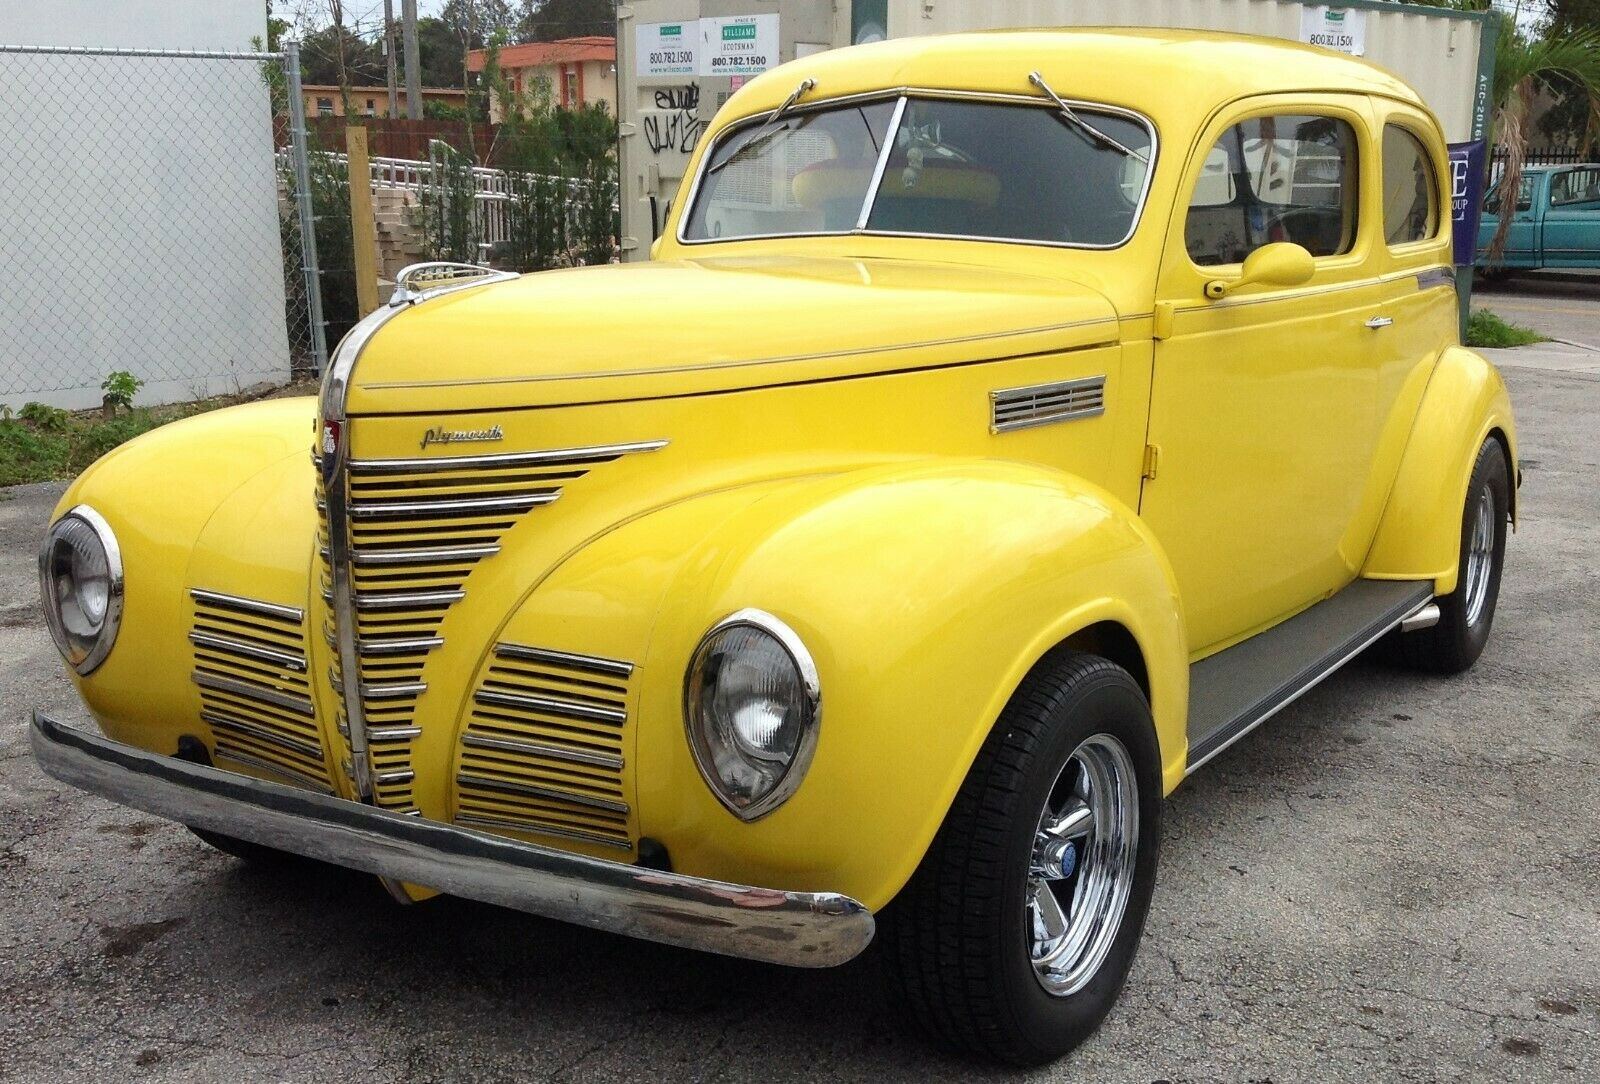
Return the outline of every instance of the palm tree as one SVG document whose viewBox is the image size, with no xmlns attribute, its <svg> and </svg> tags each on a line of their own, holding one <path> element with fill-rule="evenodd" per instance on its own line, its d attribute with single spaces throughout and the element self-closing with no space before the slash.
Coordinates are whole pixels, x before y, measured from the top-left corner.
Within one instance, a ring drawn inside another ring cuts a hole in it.
<svg viewBox="0 0 1600 1084">
<path fill-rule="evenodd" d="M 1584 146 L 1586 150 L 1600 132 L 1600 30 L 1583 30 L 1536 39 L 1523 35 L 1513 19 L 1501 18 L 1492 92 L 1491 145 L 1504 149 L 1504 168 L 1499 181 L 1498 205 L 1492 210 L 1498 217 L 1497 228 L 1485 256 L 1494 263 L 1502 256 L 1514 211 L 1530 137 L 1528 120 L 1535 97 L 1541 89 L 1557 96 L 1578 96 L 1589 104 Z"/>
</svg>

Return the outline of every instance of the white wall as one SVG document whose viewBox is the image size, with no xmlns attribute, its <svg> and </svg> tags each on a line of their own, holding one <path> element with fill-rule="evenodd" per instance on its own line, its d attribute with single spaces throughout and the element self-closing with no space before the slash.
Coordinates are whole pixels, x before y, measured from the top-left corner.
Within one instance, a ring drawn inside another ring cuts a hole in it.
<svg viewBox="0 0 1600 1084">
<path fill-rule="evenodd" d="M 25 3 L 0 2 L 0 115 L 7 130 L 0 168 L 0 402 L 16 407 L 31 399 L 73 408 L 96 405 L 106 373 L 122 368 L 147 382 L 140 402 L 174 401 L 288 378 L 289 362 L 269 96 L 257 61 L 38 55 L 3 51 L 6 45 L 50 45 L 246 51 L 266 32 L 262 0 L 53 0 Z"/>
</svg>

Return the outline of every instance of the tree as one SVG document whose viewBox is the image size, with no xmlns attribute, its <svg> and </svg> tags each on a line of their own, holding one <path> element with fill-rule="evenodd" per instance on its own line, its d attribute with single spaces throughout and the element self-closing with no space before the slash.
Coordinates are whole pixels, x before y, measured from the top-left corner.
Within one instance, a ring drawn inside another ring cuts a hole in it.
<svg viewBox="0 0 1600 1084">
<path fill-rule="evenodd" d="M 518 39 L 524 41 L 548 41 L 581 36 L 614 36 L 616 32 L 616 0 L 523 0 L 517 31 Z"/>
<path fill-rule="evenodd" d="M 1540 118 L 1539 127 L 1545 138 L 1552 141 L 1588 144 L 1590 107 L 1586 95 L 1570 94 L 1558 99 Z M 1600 29 L 1600 0 L 1551 0 L 1549 7 L 1549 20 L 1544 32 L 1544 37 L 1565 36 L 1582 31 Z"/>
<path fill-rule="evenodd" d="M 1600 30 L 1590 29 L 1559 33 L 1553 30 L 1540 40 L 1526 37 L 1510 18 L 1501 17 L 1493 85 L 1492 143 L 1504 151 L 1505 165 L 1499 181 L 1498 226 L 1486 253 L 1492 263 L 1502 256 L 1516 204 L 1529 142 L 1529 116 L 1536 95 L 1542 90 L 1559 97 L 1581 101 L 1586 144 L 1600 129 Z"/>
</svg>

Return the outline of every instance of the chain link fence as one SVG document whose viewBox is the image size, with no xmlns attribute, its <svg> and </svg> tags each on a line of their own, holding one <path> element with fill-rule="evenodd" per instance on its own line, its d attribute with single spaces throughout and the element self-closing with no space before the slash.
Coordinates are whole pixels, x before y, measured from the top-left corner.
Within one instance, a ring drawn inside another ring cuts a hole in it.
<svg viewBox="0 0 1600 1084">
<path fill-rule="evenodd" d="M 310 204 L 303 137 L 282 157 L 275 155 L 273 113 L 288 111 L 291 132 L 303 133 L 295 53 L 222 53 L 8 46 L 0 42 L 0 113 L 8 130 L 0 160 L 0 404 L 16 408 L 31 400 L 76 410 L 99 404 L 110 373 L 127 373 L 143 384 L 140 402 L 167 402 L 232 393 L 319 372 L 327 354 L 319 304 L 306 285 L 318 281 Z"/>
</svg>

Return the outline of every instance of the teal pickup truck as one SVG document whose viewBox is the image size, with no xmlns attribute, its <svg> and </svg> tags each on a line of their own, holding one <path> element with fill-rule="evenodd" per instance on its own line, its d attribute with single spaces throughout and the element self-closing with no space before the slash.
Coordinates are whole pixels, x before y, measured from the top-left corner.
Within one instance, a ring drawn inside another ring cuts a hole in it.
<svg viewBox="0 0 1600 1084">
<path fill-rule="evenodd" d="M 1494 185 L 1486 196 L 1478 234 L 1477 268 L 1489 275 L 1517 269 L 1600 267 L 1600 163 L 1524 167 L 1515 209 L 1502 258 L 1490 263 L 1486 253 L 1498 225 L 1499 187 Z"/>
</svg>

